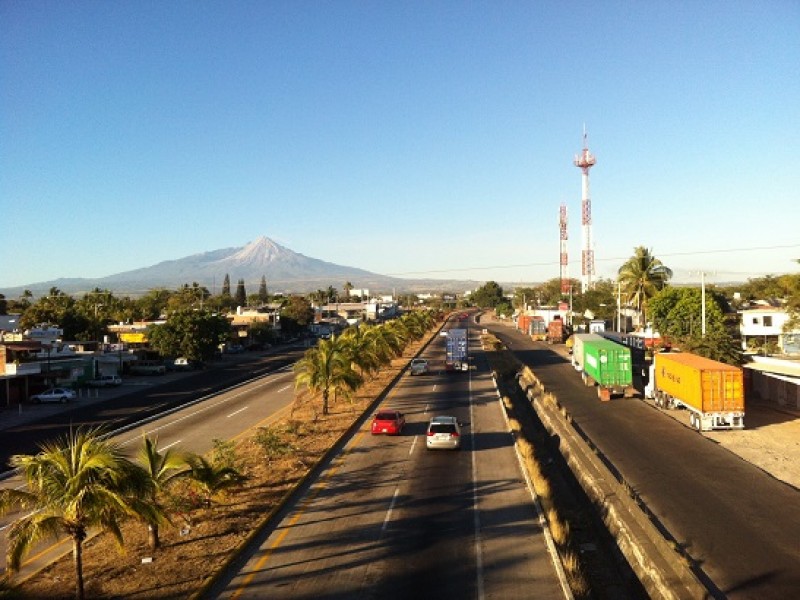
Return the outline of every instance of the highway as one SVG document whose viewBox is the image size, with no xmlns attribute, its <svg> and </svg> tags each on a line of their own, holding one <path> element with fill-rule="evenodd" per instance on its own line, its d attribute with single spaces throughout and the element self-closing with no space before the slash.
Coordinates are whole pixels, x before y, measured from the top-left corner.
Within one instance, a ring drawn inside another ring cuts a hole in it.
<svg viewBox="0 0 800 600">
<path fill-rule="evenodd" d="M 103 424 L 109 429 L 123 429 L 112 437 L 133 455 L 139 448 L 143 435 L 157 436 L 161 449 L 177 446 L 184 450 L 201 454 L 213 449 L 213 439 L 233 439 L 257 425 L 278 417 L 290 404 L 294 396 L 293 376 L 289 363 L 296 359 L 296 350 L 278 355 L 230 362 L 221 368 L 174 378 L 161 385 L 140 386 L 142 391 L 117 395 L 101 402 L 89 403 L 53 414 L 41 421 L 33 420 L 8 429 L 0 437 L 0 451 L 7 453 L 23 453 L 14 450 L 14 442 L 24 443 L 35 452 L 38 441 L 62 434 L 69 426 Z M 44 545 L 25 561 L 21 575 L 31 572 L 72 549 L 68 542 Z M 14 514 L 0 520 L 0 568 L 5 569 L 6 547 L 5 529 L 13 519 Z M 13 476 L 0 483 L 4 487 L 14 487 L 22 485 L 18 477 Z M 140 381 L 153 378 L 136 378 Z M 129 383 L 131 389 L 138 387 Z"/>
<path fill-rule="evenodd" d="M 288 506 L 209 592 L 208 598 L 435 598 L 514 598 L 529 597 L 556 598 L 565 596 L 531 497 L 520 471 L 486 360 L 472 337 L 473 369 L 470 373 L 434 373 L 413 377 L 406 373 L 381 406 L 400 409 L 407 417 L 406 429 L 397 437 L 371 436 L 367 417 L 357 432 L 296 501 Z M 461 451 L 429 451 L 425 447 L 427 421 L 435 414 L 455 415 L 463 424 Z M 444 345 L 434 340 L 424 356 L 441 363 Z"/>
<path fill-rule="evenodd" d="M 575 422 L 645 502 L 657 519 L 694 561 L 716 598 L 796 598 L 800 589 L 800 497 L 798 490 L 777 480 L 701 435 L 637 399 L 617 399 L 600 403 L 594 390 L 584 386 L 578 374 L 568 362 L 544 343 L 536 342 L 506 326 L 486 324 L 525 364 L 529 365 L 548 390 L 555 394 Z"/>
</svg>

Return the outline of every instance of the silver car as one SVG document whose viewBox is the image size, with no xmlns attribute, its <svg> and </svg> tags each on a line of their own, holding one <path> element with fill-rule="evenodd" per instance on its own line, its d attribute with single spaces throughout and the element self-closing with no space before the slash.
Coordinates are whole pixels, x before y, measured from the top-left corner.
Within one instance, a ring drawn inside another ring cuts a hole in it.
<svg viewBox="0 0 800 600">
<path fill-rule="evenodd" d="M 456 418 L 452 416 L 435 416 L 430 421 L 427 429 L 426 444 L 427 449 L 460 449 L 461 432 L 460 424 Z"/>
<path fill-rule="evenodd" d="M 74 390 L 67 388 L 52 388 L 30 397 L 30 401 L 34 403 L 51 402 L 59 402 L 64 403 L 71 400 L 73 400 L 78 396 Z"/>
</svg>

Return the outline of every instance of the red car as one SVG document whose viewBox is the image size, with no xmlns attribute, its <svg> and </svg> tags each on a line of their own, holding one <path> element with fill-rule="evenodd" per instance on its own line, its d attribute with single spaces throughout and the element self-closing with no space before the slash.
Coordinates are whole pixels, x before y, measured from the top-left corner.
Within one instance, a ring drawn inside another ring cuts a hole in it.
<svg viewBox="0 0 800 600">
<path fill-rule="evenodd" d="M 380 410 L 374 417 L 372 422 L 371 431 L 373 435 L 378 434 L 399 435 L 405 424 L 405 417 L 400 411 L 394 410 Z"/>
</svg>

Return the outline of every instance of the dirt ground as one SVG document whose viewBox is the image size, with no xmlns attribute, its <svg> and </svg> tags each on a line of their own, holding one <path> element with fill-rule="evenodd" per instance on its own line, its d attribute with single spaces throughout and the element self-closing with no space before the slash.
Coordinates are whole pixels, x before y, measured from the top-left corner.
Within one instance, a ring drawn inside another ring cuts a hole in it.
<svg viewBox="0 0 800 600">
<path fill-rule="evenodd" d="M 800 415 L 795 411 L 789 411 L 763 403 L 751 402 L 745 406 L 745 430 L 703 432 L 701 435 L 715 442 L 778 479 L 800 489 Z M 672 416 L 688 426 L 688 413 L 684 411 L 671 411 Z"/>
<path fill-rule="evenodd" d="M 207 576 L 214 572 L 279 503 L 284 496 L 369 407 L 423 344 L 410 345 L 402 359 L 395 360 L 360 390 L 352 400 L 332 402 L 329 416 L 318 415 L 320 400 L 311 401 L 305 394 L 297 398 L 293 415 L 273 426 L 291 440 L 294 450 L 291 455 L 267 461 L 263 450 L 253 442 L 253 435 L 245 435 L 237 444 L 236 455 L 247 478 L 240 486 L 214 501 L 211 507 L 187 510 L 175 518 L 175 526 L 161 529 L 161 548 L 153 554 L 148 549 L 145 525 L 135 522 L 125 523 L 123 530 L 125 546 L 121 553 L 110 535 L 98 535 L 86 541 L 84 552 L 85 598 L 167 599 L 189 598 L 201 588 Z M 75 577 L 70 554 L 18 585 L 25 597 L 58 600 L 75 597 Z"/>
</svg>

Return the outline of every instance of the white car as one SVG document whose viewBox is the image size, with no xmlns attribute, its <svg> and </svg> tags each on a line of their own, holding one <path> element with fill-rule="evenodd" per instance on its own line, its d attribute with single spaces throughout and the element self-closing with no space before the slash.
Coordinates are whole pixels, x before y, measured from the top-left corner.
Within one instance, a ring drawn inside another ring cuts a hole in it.
<svg viewBox="0 0 800 600">
<path fill-rule="evenodd" d="M 450 416 L 435 416 L 430 421 L 427 429 L 426 444 L 426 449 L 447 449 L 458 450 L 461 446 L 461 431 L 460 424 L 456 417 Z"/>
<path fill-rule="evenodd" d="M 30 397 L 30 401 L 34 403 L 51 402 L 59 402 L 64 403 L 73 400 L 78 396 L 74 390 L 67 388 L 52 388 L 38 394 L 35 394 Z"/>
<path fill-rule="evenodd" d="M 418 375 L 425 374 L 429 372 L 429 367 L 427 359 L 417 358 L 413 358 L 410 364 L 410 375 Z"/>
</svg>

